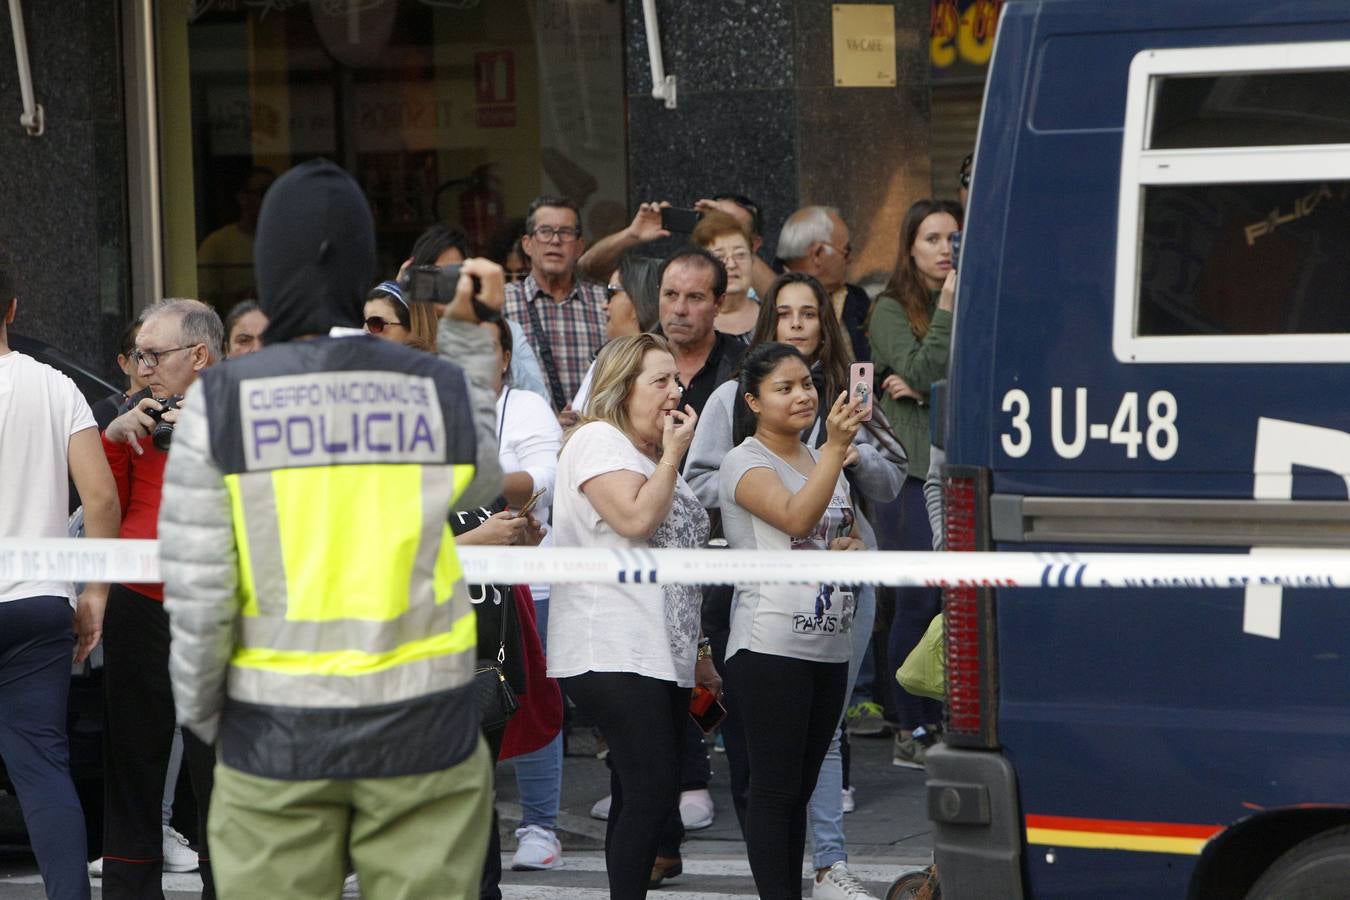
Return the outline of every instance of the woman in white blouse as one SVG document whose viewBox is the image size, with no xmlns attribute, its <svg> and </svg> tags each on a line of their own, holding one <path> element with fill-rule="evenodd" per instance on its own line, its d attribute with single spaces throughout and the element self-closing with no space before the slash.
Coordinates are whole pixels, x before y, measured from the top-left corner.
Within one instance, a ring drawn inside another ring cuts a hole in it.
<svg viewBox="0 0 1350 900">
<path fill-rule="evenodd" d="M 569 697 L 601 728 L 610 750 L 612 803 L 607 825 L 606 860 L 611 897 L 620 900 L 645 897 L 663 827 L 680 794 L 680 741 L 688 720 L 691 688 L 697 683 L 717 695 L 721 686 L 706 643 L 700 640 L 701 591 L 695 586 L 630 583 L 556 585 L 552 594 L 548 647 L 549 676 L 561 678 Z M 553 522 L 556 547 L 601 547 L 640 553 L 648 548 L 696 548 L 706 543 L 709 517 L 677 470 L 692 437 L 697 417 L 692 407 L 684 404 L 675 361 L 664 338 L 643 333 L 610 341 L 597 358 L 592 393 L 580 425 L 568 436 L 559 460 Z"/>
</svg>

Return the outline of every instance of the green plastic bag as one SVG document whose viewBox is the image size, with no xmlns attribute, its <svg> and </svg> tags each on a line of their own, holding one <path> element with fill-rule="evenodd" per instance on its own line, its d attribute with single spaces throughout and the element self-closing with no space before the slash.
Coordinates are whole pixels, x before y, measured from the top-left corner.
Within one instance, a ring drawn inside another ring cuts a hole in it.
<svg viewBox="0 0 1350 900">
<path fill-rule="evenodd" d="M 896 679 L 905 690 L 912 695 L 940 700 L 945 700 L 946 666 L 943 614 L 939 613 L 931 621 L 920 641 L 907 657 L 896 673 Z"/>
</svg>

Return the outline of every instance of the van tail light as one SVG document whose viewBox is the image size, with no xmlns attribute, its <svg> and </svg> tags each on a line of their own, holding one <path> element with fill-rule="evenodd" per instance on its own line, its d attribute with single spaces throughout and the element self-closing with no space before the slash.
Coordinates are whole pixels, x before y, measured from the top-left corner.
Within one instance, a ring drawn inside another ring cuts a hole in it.
<svg viewBox="0 0 1350 900">
<path fill-rule="evenodd" d="M 994 607 L 994 591 L 987 588 L 956 587 L 944 589 L 944 616 L 947 663 L 946 742 L 954 746 L 989 748 L 997 746 L 996 729 L 997 676 Z M 991 548 L 989 526 L 989 471 L 979 467 L 949 465 L 943 468 L 946 549 L 955 552 L 985 551 Z"/>
</svg>

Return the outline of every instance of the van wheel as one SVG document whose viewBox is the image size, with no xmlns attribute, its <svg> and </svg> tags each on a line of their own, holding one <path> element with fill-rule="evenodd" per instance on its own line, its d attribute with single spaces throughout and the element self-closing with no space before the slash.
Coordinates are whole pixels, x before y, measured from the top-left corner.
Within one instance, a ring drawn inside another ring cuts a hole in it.
<svg viewBox="0 0 1350 900">
<path fill-rule="evenodd" d="M 940 900 L 941 894 L 934 866 L 927 869 L 906 874 L 892 883 L 885 896 L 885 900 Z"/>
<path fill-rule="evenodd" d="M 1319 834 L 1300 843 L 1279 857 L 1246 894 L 1247 900 L 1334 900 L 1350 896 L 1350 826 L 1342 826 Z"/>
</svg>

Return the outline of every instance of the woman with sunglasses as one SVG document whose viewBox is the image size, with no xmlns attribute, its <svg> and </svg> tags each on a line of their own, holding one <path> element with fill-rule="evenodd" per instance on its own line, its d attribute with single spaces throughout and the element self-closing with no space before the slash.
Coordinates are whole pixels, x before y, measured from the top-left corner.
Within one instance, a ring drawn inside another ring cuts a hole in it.
<svg viewBox="0 0 1350 900">
<path fill-rule="evenodd" d="M 725 663 L 734 701 L 740 708 L 752 776 L 744 826 L 747 855 L 761 897 L 800 898 L 808 805 L 823 759 L 841 718 L 847 693 L 857 594 L 854 586 L 831 583 L 812 585 L 737 585 Z M 841 389 L 827 413 L 824 441 L 815 447 L 802 441 L 802 434 L 817 422 L 821 405 L 806 358 L 790 344 L 766 342 L 751 349 L 744 359 L 737 389 L 738 413 L 733 439 L 737 444 L 722 461 L 718 479 L 723 528 L 731 549 L 770 550 L 856 551 L 865 549 L 844 469 L 867 409 Z M 818 874 L 814 896 L 857 896 L 856 881 L 841 862 L 833 878 Z"/>
<path fill-rule="evenodd" d="M 778 276 L 763 299 L 750 348 L 776 341 L 795 347 L 806 359 L 819 397 L 833 397 L 847 388 L 850 359 L 841 328 L 821 284 L 803 272 Z M 868 549 L 877 549 L 876 537 L 862 507 L 894 500 L 906 475 L 906 455 L 880 410 L 874 406 L 872 419 L 856 432 L 853 446 L 845 459 L 844 473 L 855 493 L 855 512 L 863 542 Z M 841 750 L 842 726 L 831 740 L 809 808 L 813 861 L 819 882 L 830 881 L 830 888 L 818 888 L 822 896 L 839 887 L 834 897 L 852 890 L 842 827 L 845 775 Z M 715 390 L 704 408 L 683 471 L 692 489 L 711 511 L 719 505 L 718 476 L 725 456 L 733 447 L 733 412 L 737 402 L 738 384 L 731 380 Z M 743 826 L 750 771 L 733 683 L 727 719 L 722 728 L 736 810 Z M 858 593 L 848 683 L 853 684 L 866 651 L 875 614 L 875 589 L 867 584 Z M 705 627 L 717 620 L 722 627 L 710 631 L 716 661 L 721 662 L 730 626 L 731 590 L 714 586 L 705 592 Z M 807 445 L 819 446 L 825 437 L 823 410 L 801 434 Z"/>
<path fill-rule="evenodd" d="M 629 253 L 621 258 L 618 267 L 610 275 L 605 289 L 606 341 L 643 333 L 653 333 L 659 325 L 659 260 L 642 257 Z M 589 398 L 596 366 L 593 360 L 570 404 L 571 410 L 583 410 Z"/>
<path fill-rule="evenodd" d="M 657 273 L 660 261 L 627 254 L 620 261 L 618 266 L 610 275 L 606 288 L 607 340 L 652 331 L 658 326 L 659 310 Z"/>
<path fill-rule="evenodd" d="M 363 311 L 364 330 L 381 338 L 399 343 L 404 343 L 406 335 L 410 333 L 409 308 L 401 289 L 395 281 L 389 280 L 380 283 L 368 292 Z"/>
</svg>

